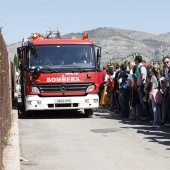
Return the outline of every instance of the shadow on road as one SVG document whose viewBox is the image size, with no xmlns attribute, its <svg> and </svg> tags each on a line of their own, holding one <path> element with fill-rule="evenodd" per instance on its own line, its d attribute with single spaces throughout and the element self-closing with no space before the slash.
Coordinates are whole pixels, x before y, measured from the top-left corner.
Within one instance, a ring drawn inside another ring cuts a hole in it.
<svg viewBox="0 0 170 170">
<path fill-rule="evenodd" d="M 85 114 L 82 111 L 78 110 L 58 110 L 38 111 L 34 111 L 25 113 L 24 110 L 22 103 L 23 102 L 18 102 L 18 118 L 21 119 L 73 119 L 86 118 Z"/>
<path fill-rule="evenodd" d="M 155 142 L 159 144 L 167 146 L 166 150 L 170 150 L 170 127 L 162 126 L 164 125 L 158 126 L 152 126 L 148 125 L 148 121 L 132 120 L 131 120 L 128 118 L 120 118 L 120 114 L 114 114 L 116 113 L 110 114 L 112 113 L 107 113 L 106 110 L 99 110 L 93 115 L 100 117 L 100 118 L 109 119 L 114 119 L 120 121 L 118 122 L 129 126 L 124 126 L 119 128 L 128 129 L 136 129 L 137 131 L 137 133 L 145 135 L 143 139 L 146 139 L 150 141 L 148 142 Z"/>
</svg>

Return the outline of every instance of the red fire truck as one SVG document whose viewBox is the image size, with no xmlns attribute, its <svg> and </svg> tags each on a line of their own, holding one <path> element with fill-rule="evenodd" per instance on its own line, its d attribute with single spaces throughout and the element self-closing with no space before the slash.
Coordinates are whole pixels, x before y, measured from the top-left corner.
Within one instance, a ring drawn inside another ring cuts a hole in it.
<svg viewBox="0 0 170 170">
<path fill-rule="evenodd" d="M 99 100 L 98 96 L 99 86 L 97 82 L 97 73 L 100 67 L 101 51 L 101 47 L 94 45 L 93 41 L 89 40 L 87 33 L 83 33 L 82 38 L 73 37 L 65 39 L 60 37 L 60 33 L 58 32 L 51 32 L 45 36 L 41 34 L 37 33 L 32 34 L 29 38 L 23 39 L 22 46 L 17 49 L 18 56 L 20 63 L 20 67 L 21 96 L 24 108 L 26 113 L 31 111 L 46 110 L 69 110 L 73 109 L 75 110 L 84 109 L 85 115 L 89 117 L 93 115 L 93 109 L 99 107 Z"/>
</svg>

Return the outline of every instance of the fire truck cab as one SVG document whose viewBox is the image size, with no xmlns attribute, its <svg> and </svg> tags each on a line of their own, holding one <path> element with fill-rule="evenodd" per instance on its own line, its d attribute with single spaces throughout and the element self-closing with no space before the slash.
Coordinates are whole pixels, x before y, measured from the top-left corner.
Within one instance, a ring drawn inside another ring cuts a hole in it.
<svg viewBox="0 0 170 170">
<path fill-rule="evenodd" d="M 65 39 L 61 38 L 59 32 L 50 32 L 48 35 L 44 36 L 41 34 L 35 33 L 27 39 L 23 39 L 22 46 L 17 49 L 18 56 L 20 64 L 20 68 L 21 96 L 25 112 L 31 111 L 42 110 L 67 110 L 74 109 L 72 110 L 84 109 L 86 116 L 92 116 L 93 112 L 93 109 L 99 107 L 99 100 L 98 96 L 99 86 L 97 82 L 97 73 L 100 68 L 101 47 L 94 45 L 93 41 L 89 40 L 87 33 L 83 33 L 82 38 L 78 38 L 74 37 Z"/>
</svg>

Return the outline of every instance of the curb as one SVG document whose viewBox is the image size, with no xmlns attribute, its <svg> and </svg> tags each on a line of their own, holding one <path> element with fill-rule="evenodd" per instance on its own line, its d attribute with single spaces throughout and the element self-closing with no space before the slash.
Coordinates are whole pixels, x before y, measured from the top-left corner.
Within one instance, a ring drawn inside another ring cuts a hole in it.
<svg viewBox="0 0 170 170">
<path fill-rule="evenodd" d="M 12 120 L 10 132 L 10 136 L 9 141 L 10 145 L 6 146 L 5 150 L 4 148 L 3 157 L 3 164 L 5 168 L 5 170 L 20 170 L 20 160 L 19 143 L 19 137 L 18 120 L 18 111 L 16 110 L 12 110 Z"/>
</svg>

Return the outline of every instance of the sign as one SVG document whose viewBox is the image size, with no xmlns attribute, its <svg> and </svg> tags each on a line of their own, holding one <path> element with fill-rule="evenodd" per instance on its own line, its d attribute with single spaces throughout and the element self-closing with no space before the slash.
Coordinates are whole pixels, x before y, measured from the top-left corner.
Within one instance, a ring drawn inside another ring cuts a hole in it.
<svg viewBox="0 0 170 170">
<path fill-rule="evenodd" d="M 79 77 L 66 77 L 63 75 L 60 77 L 47 77 L 47 82 L 79 82 L 80 81 Z"/>
<path fill-rule="evenodd" d="M 67 100 L 66 98 L 64 99 L 60 98 L 62 99 L 56 99 L 55 98 L 54 103 L 60 104 L 63 103 L 71 103 L 72 101 L 72 100 L 68 98 Z"/>
</svg>

